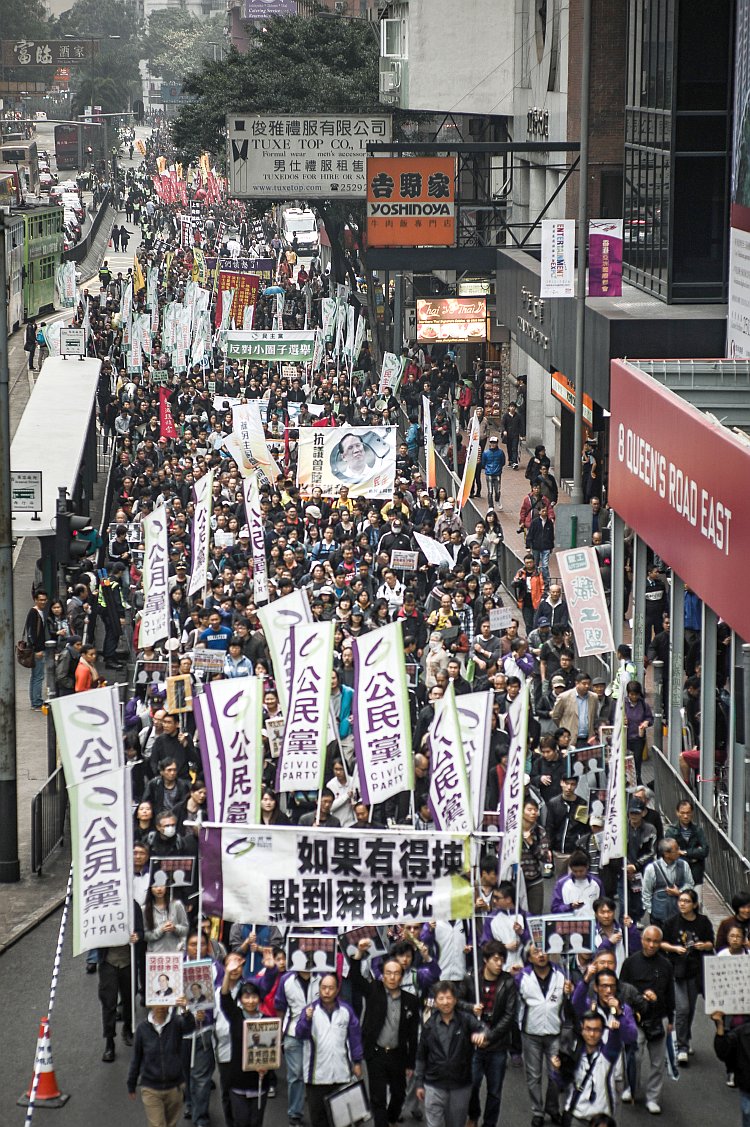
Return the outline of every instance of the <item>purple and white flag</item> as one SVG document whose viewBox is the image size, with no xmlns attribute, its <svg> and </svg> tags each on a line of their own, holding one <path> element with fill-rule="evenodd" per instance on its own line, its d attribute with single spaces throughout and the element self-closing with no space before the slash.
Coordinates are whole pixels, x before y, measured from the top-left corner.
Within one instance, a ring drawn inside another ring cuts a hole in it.
<svg viewBox="0 0 750 1127">
<path fill-rule="evenodd" d="M 276 781 L 276 791 L 315 790 L 323 787 L 329 723 L 329 711 L 333 662 L 334 622 L 316 622 L 293 626 L 290 631 L 291 667 L 291 687 Z"/>
<path fill-rule="evenodd" d="M 472 811 L 464 751 L 454 689 L 450 683 L 447 693 L 435 703 L 435 716 L 429 728 L 431 755 L 431 772 L 429 792 L 429 803 L 436 829 L 458 833 L 470 833 L 473 829 Z"/>
<path fill-rule="evenodd" d="M 209 545 L 214 471 L 212 470 L 197 481 L 193 491 L 195 506 L 191 536 L 191 559 L 192 567 L 188 592 L 191 597 L 196 591 L 202 591 L 206 588 L 208 580 Z"/>
<path fill-rule="evenodd" d="M 269 593 L 265 541 L 257 477 L 254 472 L 251 476 L 243 479 L 243 490 L 246 516 L 253 557 L 253 590 L 256 606 L 269 601 Z"/>
<path fill-rule="evenodd" d="M 277 690 L 282 711 L 286 713 L 290 691 L 292 672 L 291 627 L 312 622 L 312 616 L 309 602 L 303 590 L 295 590 L 289 594 L 266 605 L 258 608 L 258 614 L 272 661 Z"/>
<path fill-rule="evenodd" d="M 514 867 L 520 864 L 522 847 L 524 780 L 528 732 L 530 680 L 522 685 L 519 695 L 508 705 L 507 716 L 508 733 L 510 740 L 507 768 L 502 793 L 503 837 L 499 868 L 499 880 L 512 880 Z"/>
<path fill-rule="evenodd" d="M 475 828 L 481 828 L 483 820 L 491 729 L 491 722 L 494 693 L 490 690 L 468 694 L 464 694 L 456 698 L 456 705 L 470 786 L 472 814 Z"/>
<path fill-rule="evenodd" d="M 367 804 L 376 804 L 413 787 L 413 765 L 410 710 L 404 660 L 402 627 L 400 622 L 394 622 L 378 630 L 353 639 L 355 677 L 353 707 L 354 745 L 362 797 Z"/>
<path fill-rule="evenodd" d="M 200 739 L 201 755 L 207 788 L 207 813 L 210 821 L 245 825 L 259 824 L 263 771 L 262 717 L 263 682 L 255 676 L 210 682 L 205 686 L 203 694 L 194 699 L 194 708 Z"/>
<path fill-rule="evenodd" d="M 168 581 L 169 564 L 168 519 L 166 507 L 161 506 L 143 520 L 145 536 L 143 571 L 144 604 L 140 622 L 139 643 L 141 647 L 152 646 L 161 640 L 168 638 L 170 633 L 170 623 Z"/>
</svg>

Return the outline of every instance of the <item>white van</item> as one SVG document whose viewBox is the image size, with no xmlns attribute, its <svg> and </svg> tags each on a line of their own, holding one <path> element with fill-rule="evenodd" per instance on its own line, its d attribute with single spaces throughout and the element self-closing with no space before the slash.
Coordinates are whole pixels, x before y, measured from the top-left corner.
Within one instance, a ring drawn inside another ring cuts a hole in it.
<svg viewBox="0 0 750 1127">
<path fill-rule="evenodd" d="M 298 254 L 316 254 L 319 246 L 319 236 L 317 219 L 313 210 L 291 207 L 284 210 L 282 218 L 282 228 L 281 232 L 283 243 L 291 247 L 296 236 Z"/>
</svg>

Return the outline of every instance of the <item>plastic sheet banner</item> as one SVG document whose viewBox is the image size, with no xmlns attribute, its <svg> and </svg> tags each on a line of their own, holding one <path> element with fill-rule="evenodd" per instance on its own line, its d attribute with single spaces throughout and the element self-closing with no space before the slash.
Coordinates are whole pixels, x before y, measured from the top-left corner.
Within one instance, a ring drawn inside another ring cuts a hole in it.
<svg viewBox="0 0 750 1127">
<path fill-rule="evenodd" d="M 257 924 L 297 924 L 339 927 L 422 922 L 433 919 L 470 919 L 473 909 L 473 890 L 470 868 L 470 842 L 468 837 L 434 832 L 392 833 L 378 830 L 371 833 L 278 827 L 245 830 L 236 826 L 203 827 L 200 832 L 204 911 L 235 922 L 251 919 Z"/>
<path fill-rule="evenodd" d="M 342 485 L 349 486 L 349 497 L 392 498 L 395 486 L 397 427 L 358 427 L 324 428 L 309 427 L 299 429 L 297 484 L 303 492 L 310 494 L 315 487 L 320 487 L 324 495 L 335 496 Z"/>
</svg>

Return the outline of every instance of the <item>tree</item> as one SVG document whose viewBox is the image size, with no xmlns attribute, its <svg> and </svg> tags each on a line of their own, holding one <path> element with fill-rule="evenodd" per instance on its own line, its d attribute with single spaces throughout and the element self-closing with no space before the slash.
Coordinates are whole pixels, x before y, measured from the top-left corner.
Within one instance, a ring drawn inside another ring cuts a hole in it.
<svg viewBox="0 0 750 1127">
<path fill-rule="evenodd" d="M 199 72 L 204 61 L 213 58 L 216 47 L 222 45 L 224 40 L 224 14 L 217 14 L 206 20 L 190 15 L 185 8 L 158 10 L 150 17 L 147 35 L 144 40 L 144 57 L 148 59 L 151 74 L 160 76 L 167 82 L 184 81 L 185 76 Z"/>
<path fill-rule="evenodd" d="M 24 0 L 23 4 L 15 0 L 0 0 L 0 27 L 3 39 L 18 39 L 23 38 L 34 39 L 40 35 L 50 35 L 50 25 L 47 18 L 46 7 L 44 0 Z"/>
<path fill-rule="evenodd" d="M 139 61 L 141 54 L 141 28 L 135 0 L 76 0 L 72 7 L 61 15 L 57 22 L 57 36 L 72 35 L 84 39 L 91 38 L 99 41 L 97 53 L 92 63 L 87 63 L 74 71 L 74 112 L 81 113 L 84 106 L 91 103 L 92 77 L 96 104 L 101 105 L 104 112 L 115 112 L 127 109 L 130 95 L 139 93 L 141 88 Z"/>
</svg>

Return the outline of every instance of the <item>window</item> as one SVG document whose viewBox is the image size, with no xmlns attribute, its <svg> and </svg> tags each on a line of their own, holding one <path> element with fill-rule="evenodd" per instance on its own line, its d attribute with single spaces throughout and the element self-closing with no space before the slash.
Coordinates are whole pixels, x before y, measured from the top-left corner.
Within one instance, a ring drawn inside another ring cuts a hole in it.
<svg viewBox="0 0 750 1127">
<path fill-rule="evenodd" d="M 381 23 L 381 54 L 383 58 L 393 58 L 398 59 L 406 57 L 406 30 L 405 21 L 398 19 L 383 19 Z"/>
</svg>

